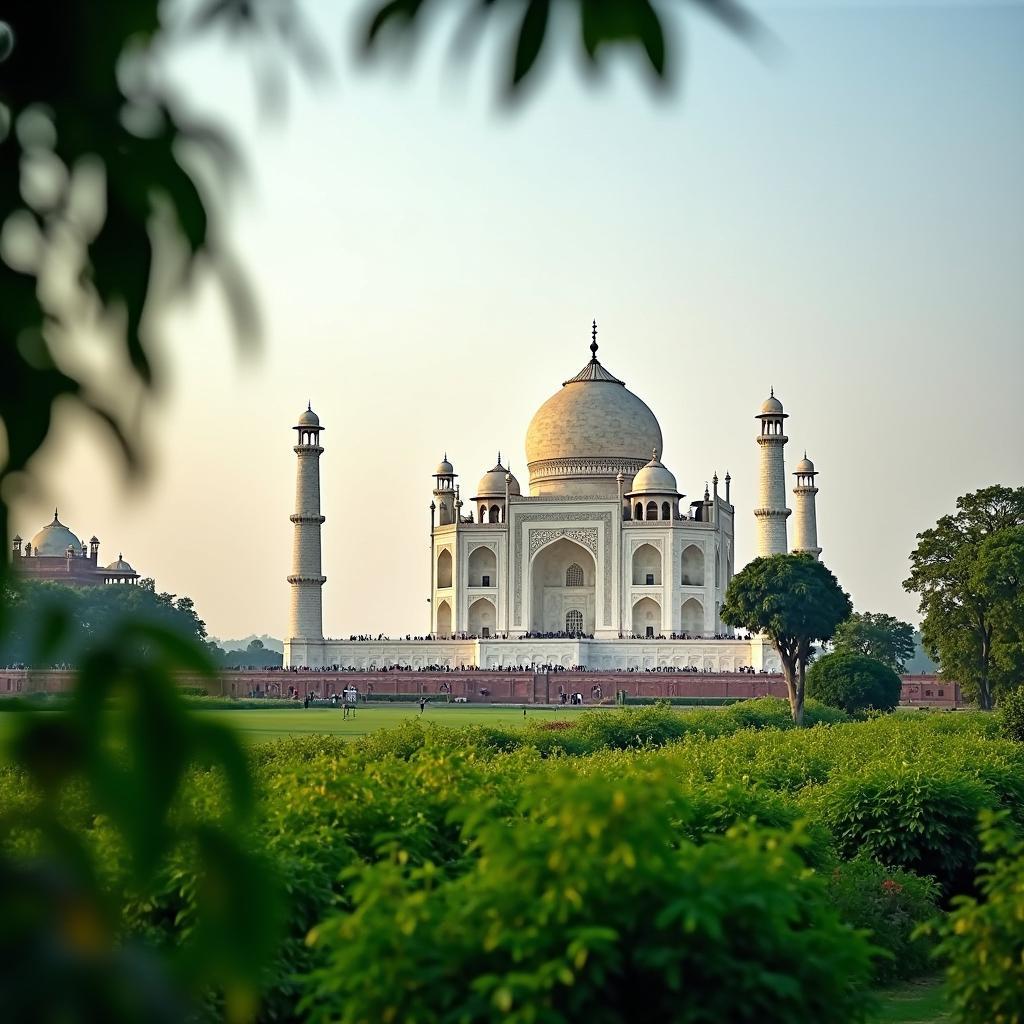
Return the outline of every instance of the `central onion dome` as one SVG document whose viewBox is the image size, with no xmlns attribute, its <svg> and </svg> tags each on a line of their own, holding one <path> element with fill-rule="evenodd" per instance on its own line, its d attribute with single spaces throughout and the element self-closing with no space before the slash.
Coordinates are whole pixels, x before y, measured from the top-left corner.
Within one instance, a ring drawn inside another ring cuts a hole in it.
<svg viewBox="0 0 1024 1024">
<path fill-rule="evenodd" d="M 56 510 L 53 521 L 36 533 L 31 542 L 33 553 L 39 556 L 63 557 L 69 547 L 73 548 L 75 555 L 80 555 L 83 547 L 82 542 L 65 526 L 59 522 Z"/>
<path fill-rule="evenodd" d="M 622 473 L 627 491 L 635 474 L 649 461 L 652 449 L 662 452 L 662 435 L 657 419 L 647 405 L 598 362 L 595 322 L 589 363 L 541 406 L 532 419 L 527 432 L 526 450 L 532 495 L 591 496 L 613 498 L 618 496 L 617 474 Z"/>
</svg>

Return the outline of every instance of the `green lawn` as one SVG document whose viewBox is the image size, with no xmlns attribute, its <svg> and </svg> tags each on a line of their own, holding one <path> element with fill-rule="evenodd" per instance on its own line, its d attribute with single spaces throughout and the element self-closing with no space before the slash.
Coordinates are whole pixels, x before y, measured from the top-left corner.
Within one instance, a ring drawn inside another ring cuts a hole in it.
<svg viewBox="0 0 1024 1024">
<path fill-rule="evenodd" d="M 243 710 L 203 711 L 202 715 L 230 724 L 241 732 L 247 742 L 258 742 L 286 737 L 316 734 L 329 734 L 353 738 L 415 718 L 428 722 L 454 726 L 480 724 L 518 726 L 529 720 L 566 718 L 580 711 L 575 708 L 560 708 L 556 710 L 528 709 L 525 719 L 521 708 L 466 706 L 429 703 L 421 717 L 418 705 L 392 705 L 360 706 L 355 715 L 345 719 L 342 708 L 317 709 Z"/>
<path fill-rule="evenodd" d="M 872 1020 L 872 1024 L 938 1024 L 952 1020 L 946 1001 L 941 978 L 929 978 L 879 991 L 880 1008 Z"/>
<path fill-rule="evenodd" d="M 422 717 L 417 704 L 388 704 L 360 706 L 355 715 L 345 719 L 342 707 L 307 709 L 301 707 L 274 709 L 202 710 L 199 714 L 231 725 L 239 731 L 247 742 L 259 742 L 293 736 L 328 734 L 353 738 L 415 718 L 451 726 L 481 724 L 520 726 L 525 722 L 541 719 L 549 720 L 570 718 L 586 708 L 529 708 L 524 719 L 522 707 L 501 707 L 428 703 Z M 21 713 L 0 711 L 0 741 L 9 735 Z"/>
</svg>

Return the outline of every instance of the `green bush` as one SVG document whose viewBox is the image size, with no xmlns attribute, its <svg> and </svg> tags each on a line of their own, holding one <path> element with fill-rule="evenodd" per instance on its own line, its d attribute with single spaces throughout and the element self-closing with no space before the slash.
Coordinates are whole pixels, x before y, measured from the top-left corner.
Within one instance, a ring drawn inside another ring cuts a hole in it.
<svg viewBox="0 0 1024 1024">
<path fill-rule="evenodd" d="M 852 715 L 871 709 L 889 712 L 898 705 L 901 692 L 901 679 L 890 667 L 872 658 L 860 654 L 835 652 L 820 658 L 811 665 L 806 677 L 806 695 Z"/>
<path fill-rule="evenodd" d="M 399 865 L 399 887 L 383 914 L 415 913 L 405 905 L 430 872 L 434 889 L 445 888 L 444 907 L 462 883 L 478 905 L 504 914 L 528 884 L 547 894 L 538 859 L 529 876 L 510 875 L 508 900 L 498 892 L 503 866 L 520 845 L 491 847 L 488 829 L 517 833 L 522 826 L 538 845 L 523 855 L 573 858 L 575 866 L 558 866 L 551 881 L 562 894 L 585 872 L 580 897 L 601 911 L 578 907 L 559 933 L 568 945 L 590 927 L 615 927 L 629 942 L 656 913 L 647 862 L 667 873 L 663 858 L 676 855 L 693 894 L 705 846 L 745 862 L 744 842 L 781 843 L 797 884 L 811 867 L 834 909 L 847 923 L 874 929 L 877 943 L 898 955 L 875 966 L 876 977 L 919 960 L 919 947 L 907 941 L 906 928 L 920 916 L 922 880 L 901 874 L 903 864 L 941 877 L 948 890 L 964 887 L 977 858 L 974 817 L 982 807 L 1004 807 L 1024 824 L 1024 745 L 994 738 L 993 715 L 925 713 L 849 723 L 844 712 L 813 705 L 807 711 L 834 725 L 794 729 L 785 702 L 766 698 L 722 709 L 680 710 L 661 705 L 574 714 L 563 723 L 549 715 L 528 716 L 526 727 L 440 726 L 416 717 L 348 744 L 337 736 L 315 735 L 256 745 L 247 752 L 260 793 L 261 813 L 248 841 L 287 883 L 288 928 L 267 977 L 261 1021 L 299 1020 L 302 996 L 330 984 L 317 973 L 334 963 L 334 941 L 308 946 L 305 936 L 325 920 L 351 919 L 355 885 L 367 865 Z M 125 872 L 123 852 L 79 786 L 62 789 L 63 820 L 89 844 L 99 848 L 112 900 L 122 907 L 129 937 L 170 949 L 181 944 L 196 920 L 196 894 L 203 877 L 193 849 L 180 848 L 151 892 L 135 893 Z M 215 820 L 224 810 L 224 784 L 217 774 L 196 770 L 189 782 L 180 812 L 193 820 Z M 737 975 L 751 962 L 756 976 L 764 966 L 763 947 L 737 948 L 754 912 L 729 898 L 720 906 L 727 927 L 737 927 L 736 947 L 712 939 L 709 949 L 731 958 Z M 631 978 L 650 979 L 653 987 L 675 984 L 652 969 L 662 925 L 638 941 L 643 962 L 616 946 L 624 975 L 611 977 L 615 993 Z M 37 797 L 21 772 L 0 770 L 0 813 L 30 811 Z M 613 805 L 604 826 L 596 793 L 618 790 L 653 819 L 650 834 L 632 820 L 623 825 Z M 881 878 L 838 861 L 836 846 L 848 858 L 865 848 L 893 867 Z M 596 834 L 585 841 L 569 830 L 565 854 L 553 846 L 560 821 L 578 811 Z M 508 973 L 517 968 L 496 953 L 461 951 L 462 965 Z M 680 953 L 684 983 L 689 986 L 692 947 L 669 930 L 668 950 Z M 615 830 L 636 859 L 636 879 L 622 879 Z M 606 880 L 636 904 L 636 918 L 601 890 Z M 29 850 L 39 837 L 26 829 L 6 841 L 10 849 Z M 528 946 L 527 977 L 543 974 L 540 947 Z M 724 1006 L 725 993 L 710 1001 L 722 1020 L 745 1019 Z M 453 993 L 465 993 L 476 977 L 447 975 Z M 549 997 L 565 1020 L 570 993 L 559 991 Z M 881 901 L 879 886 L 888 877 L 904 888 Z M 428 940 L 449 934 L 440 919 L 430 924 Z M 587 975 L 581 999 L 593 998 L 599 983 Z M 480 939 L 488 919 L 473 925 L 466 943 Z M 699 1005 L 680 996 L 679 1020 Z M 715 905 L 725 873 L 705 895 Z M 765 892 L 774 870 L 758 868 Z M 441 914 L 432 889 L 430 917 Z M 461 882 L 485 870 L 493 877 Z M 434 969 L 415 960 L 409 970 Z M 507 953 L 514 937 L 501 938 Z"/>
<path fill-rule="evenodd" d="M 848 860 L 863 853 L 885 864 L 935 877 L 947 894 L 966 891 L 970 887 L 976 867 L 978 851 L 975 826 L 981 811 L 995 806 L 998 800 L 989 787 L 970 775 L 941 764 L 911 764 L 904 761 L 878 761 L 857 772 L 836 774 L 827 784 L 808 794 L 808 806 L 814 808 L 833 833 L 839 853 Z"/>
<path fill-rule="evenodd" d="M 932 959 L 933 939 L 919 931 L 920 926 L 936 915 L 939 890 L 934 880 L 910 872 L 885 867 L 869 857 L 861 856 L 836 866 L 828 877 L 828 900 L 845 922 L 857 928 L 870 931 L 873 941 L 889 954 L 875 960 L 873 980 L 875 984 L 889 984 L 921 975 L 933 969 Z"/>
<path fill-rule="evenodd" d="M 208 697 L 208 692 L 207 688 L 198 686 L 183 686 L 179 688 L 179 692 L 182 696 L 189 697 Z"/>
<path fill-rule="evenodd" d="M 416 1021 L 421 1022 L 629 1022 L 846 1022 L 863 1020 L 872 948 L 864 936 L 843 924 L 826 900 L 822 878 L 806 870 L 796 852 L 800 836 L 746 827 L 698 844 L 679 839 L 662 809 L 673 784 L 666 775 L 614 780 L 581 777 L 566 769 L 526 781 L 512 829 L 493 808 L 482 803 L 467 817 L 467 837 L 477 854 L 464 874 L 449 879 L 432 863 L 410 871 L 400 848 L 392 858 L 356 874 L 354 911 L 329 918 L 310 936 L 327 961 L 314 972 L 304 1007 L 310 1022 Z"/>
<path fill-rule="evenodd" d="M 949 961 L 947 984 L 955 1019 L 965 1024 L 1018 1024 L 1024 1020 L 1024 841 L 1019 830 L 1013 828 L 1004 813 L 982 815 L 981 843 L 986 859 L 981 866 L 978 881 L 980 899 L 957 897 L 951 914 L 931 928 L 942 938 L 935 953 Z"/>
<path fill-rule="evenodd" d="M 1006 692 L 999 695 L 997 706 L 997 716 L 1001 735 L 1008 739 L 1018 743 L 1024 743 L 1024 685 Z"/>
</svg>

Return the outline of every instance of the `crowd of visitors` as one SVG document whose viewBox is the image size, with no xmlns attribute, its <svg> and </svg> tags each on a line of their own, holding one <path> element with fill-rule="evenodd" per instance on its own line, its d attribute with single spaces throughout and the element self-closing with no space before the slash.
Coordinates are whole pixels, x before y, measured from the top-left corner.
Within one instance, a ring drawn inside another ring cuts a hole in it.
<svg viewBox="0 0 1024 1024">
<path fill-rule="evenodd" d="M 594 634 L 590 633 L 569 631 L 558 631 L 542 632 L 532 631 L 512 636 L 505 632 L 498 632 L 484 636 L 471 632 L 464 631 L 448 634 L 406 635 L 393 638 L 385 634 L 371 635 L 367 634 L 351 635 L 347 638 L 347 642 L 373 643 L 397 641 L 416 642 L 441 641 L 447 642 L 456 641 L 491 640 L 511 641 L 528 640 L 595 640 Z M 750 634 L 737 634 L 733 636 L 717 633 L 712 636 L 705 636 L 701 633 L 693 634 L 685 632 L 648 636 L 643 634 L 628 632 L 620 632 L 616 639 L 625 640 L 749 640 Z M 342 639 L 332 642 L 346 642 Z"/>
</svg>

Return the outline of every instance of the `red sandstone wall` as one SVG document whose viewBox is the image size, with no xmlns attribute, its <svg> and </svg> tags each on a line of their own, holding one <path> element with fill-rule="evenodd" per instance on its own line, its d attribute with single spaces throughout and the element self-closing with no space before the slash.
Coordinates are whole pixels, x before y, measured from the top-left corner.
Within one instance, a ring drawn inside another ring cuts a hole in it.
<svg viewBox="0 0 1024 1024">
<path fill-rule="evenodd" d="M 542 673 L 494 671 L 437 672 L 354 672 L 226 671 L 215 684 L 203 678 L 182 676 L 181 685 L 203 686 L 212 695 L 245 697 L 254 689 L 267 696 L 288 696 L 290 686 L 299 692 L 300 699 L 308 693 L 323 696 L 341 692 L 345 686 L 354 685 L 361 694 L 442 694 L 442 683 L 450 686 L 452 695 L 481 703 L 558 703 L 561 686 L 567 692 L 579 691 L 590 704 L 591 686 L 600 685 L 605 699 L 613 699 L 617 689 L 625 690 L 630 696 L 649 697 L 719 698 L 786 697 L 786 687 L 781 675 L 591 672 Z M 0 699 L 35 692 L 59 693 L 71 688 L 74 673 L 63 671 L 0 670 Z M 958 684 L 942 681 L 936 676 L 903 676 L 901 704 L 940 707 L 955 707 L 963 704 Z"/>
</svg>

